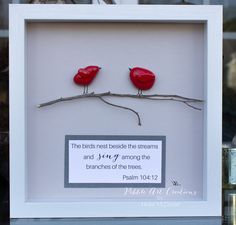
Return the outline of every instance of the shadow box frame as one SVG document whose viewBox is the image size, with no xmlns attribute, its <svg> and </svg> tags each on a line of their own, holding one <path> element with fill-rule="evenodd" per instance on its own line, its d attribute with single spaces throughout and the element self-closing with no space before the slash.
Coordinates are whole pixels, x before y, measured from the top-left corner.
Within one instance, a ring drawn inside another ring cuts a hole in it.
<svg viewBox="0 0 236 225">
<path fill-rule="evenodd" d="M 136 5 L 110 6 L 80 5 L 18 5 L 14 4 L 10 6 L 10 27 L 9 31 L 10 45 L 10 218 L 32 218 L 81 217 L 157 217 L 196 216 L 221 216 L 221 166 L 222 122 L 221 118 L 222 106 L 222 6 L 176 6 L 172 5 L 164 6 L 140 6 Z M 155 204 L 149 206 L 143 202 L 133 200 L 131 201 L 107 201 L 99 202 L 93 201 L 67 202 L 27 201 L 27 169 L 26 164 L 27 160 L 26 129 L 26 84 L 27 80 L 26 69 L 27 60 L 26 53 L 26 41 L 27 37 L 26 26 L 28 22 L 68 22 L 77 22 L 111 22 L 134 23 L 138 22 L 149 23 L 199 23 L 204 25 L 204 68 L 205 90 L 204 102 L 205 106 L 204 115 L 204 173 L 203 177 L 204 187 L 204 197 L 202 201 L 177 201 L 171 202 L 159 201 Z"/>
</svg>

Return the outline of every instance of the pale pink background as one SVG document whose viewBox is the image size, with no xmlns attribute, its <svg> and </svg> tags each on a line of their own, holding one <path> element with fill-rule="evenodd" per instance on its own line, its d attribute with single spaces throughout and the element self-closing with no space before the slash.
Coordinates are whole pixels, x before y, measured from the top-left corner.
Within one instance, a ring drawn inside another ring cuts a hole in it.
<svg viewBox="0 0 236 225">
<path fill-rule="evenodd" d="M 138 93 L 130 82 L 128 76 L 128 67 L 139 66 L 146 67 L 157 73 L 157 81 L 153 89 L 144 93 L 176 94 L 203 99 L 204 95 L 204 30 L 203 25 L 197 24 L 119 23 L 30 23 L 27 27 L 27 96 L 27 126 L 27 191 L 29 200 L 40 201 L 77 201 L 84 198 L 92 200 L 94 198 L 110 200 L 115 198 L 126 199 L 148 199 L 155 200 L 160 197 L 166 200 L 197 200 L 202 199 L 203 189 L 203 129 L 204 111 L 196 111 L 180 103 L 168 101 L 155 102 L 146 100 L 109 98 L 111 102 L 131 107 L 140 113 L 142 121 L 142 126 L 138 127 L 135 115 L 127 111 L 108 106 L 96 99 L 86 99 L 72 101 L 38 109 L 37 104 L 63 96 L 70 96 L 82 93 L 83 88 L 75 85 L 72 80 L 78 68 L 93 64 L 101 66 L 102 70 L 96 78 L 90 87 L 91 91 L 99 92 L 110 91 L 120 93 Z M 102 189 L 72 189 L 64 188 L 64 141 L 65 135 L 82 135 L 80 134 L 97 135 L 165 135 L 167 140 L 166 145 L 166 190 L 171 184 L 172 179 L 177 180 L 181 185 L 178 190 L 182 188 L 188 191 L 196 191 L 198 195 L 169 195 L 153 196 L 149 194 L 139 195 L 125 194 L 125 189 L 120 188 Z"/>
</svg>

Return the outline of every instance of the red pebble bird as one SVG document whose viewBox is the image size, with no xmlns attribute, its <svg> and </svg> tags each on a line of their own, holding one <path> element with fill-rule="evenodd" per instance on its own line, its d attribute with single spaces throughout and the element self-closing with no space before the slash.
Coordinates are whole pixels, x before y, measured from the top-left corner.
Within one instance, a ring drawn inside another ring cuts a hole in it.
<svg viewBox="0 0 236 225">
<path fill-rule="evenodd" d="M 139 67 L 133 67 L 135 68 L 130 68 L 130 79 L 136 88 L 138 88 L 138 95 L 142 95 L 142 91 L 150 89 L 153 85 L 155 81 L 155 74 L 151 71 L 147 69 Z"/>
<path fill-rule="evenodd" d="M 93 80 L 94 79 L 101 68 L 97 66 L 88 66 L 84 68 L 80 68 L 77 73 L 74 77 L 74 79 L 73 79 L 76 84 L 84 86 L 84 90 L 83 94 L 87 94 L 88 92 L 88 86 Z"/>
</svg>

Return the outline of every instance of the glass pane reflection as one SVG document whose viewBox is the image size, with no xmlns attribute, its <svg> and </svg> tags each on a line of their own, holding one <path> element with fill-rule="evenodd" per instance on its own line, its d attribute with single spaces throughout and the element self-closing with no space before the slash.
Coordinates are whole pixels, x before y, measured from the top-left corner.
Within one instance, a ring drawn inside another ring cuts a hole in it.
<svg viewBox="0 0 236 225">
<path fill-rule="evenodd" d="M 192 217 L 194 218 L 189 217 L 191 218 L 94 218 L 88 219 L 90 218 L 84 219 L 17 219 L 11 220 L 10 225 L 79 225 L 132 225 L 181 225 L 204 225 L 221 225 L 222 221 L 220 217 L 206 217 L 201 218 Z"/>
<path fill-rule="evenodd" d="M 9 199 L 9 142 L 9 127 L 8 123 L 9 119 L 9 115 L 8 92 L 8 74 L 8 39 L 0 39 L 0 182 L 1 186 L 0 191 L 0 219 L 6 219 L 9 215 L 8 203 Z"/>
<path fill-rule="evenodd" d="M 0 29 L 8 29 L 8 4 L 13 2 L 10 0 L 0 0 Z"/>
<path fill-rule="evenodd" d="M 233 138 L 236 133 L 236 100 L 235 102 L 236 96 L 236 40 L 224 40 L 224 58 L 223 63 L 224 61 L 223 72 L 223 141 L 232 141 Z"/>
<path fill-rule="evenodd" d="M 139 0 L 139 4 L 203 4 L 203 0 L 167 0 L 169 1 L 165 0 Z"/>
<path fill-rule="evenodd" d="M 226 0 L 228 1 L 222 0 L 211 0 L 211 4 L 223 5 L 224 7 L 224 12 L 223 16 L 224 24 L 224 31 L 227 32 L 231 32 L 236 31 L 236 1 L 234 0 Z"/>
</svg>

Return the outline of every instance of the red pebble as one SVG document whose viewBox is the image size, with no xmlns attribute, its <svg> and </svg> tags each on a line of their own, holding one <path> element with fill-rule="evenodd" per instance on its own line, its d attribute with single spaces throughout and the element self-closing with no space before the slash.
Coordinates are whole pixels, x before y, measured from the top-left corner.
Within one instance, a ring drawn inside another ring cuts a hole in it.
<svg viewBox="0 0 236 225">
<path fill-rule="evenodd" d="M 90 84 L 96 76 L 99 71 L 101 68 L 97 66 L 87 66 L 87 67 L 79 69 L 77 73 L 74 77 L 74 81 L 76 84 L 86 86 Z"/>
<path fill-rule="evenodd" d="M 155 81 L 155 74 L 151 71 L 147 69 L 139 67 L 135 67 L 131 69 L 130 70 L 130 78 L 135 87 L 141 90 L 146 90 L 150 89 L 153 85 Z"/>
</svg>

